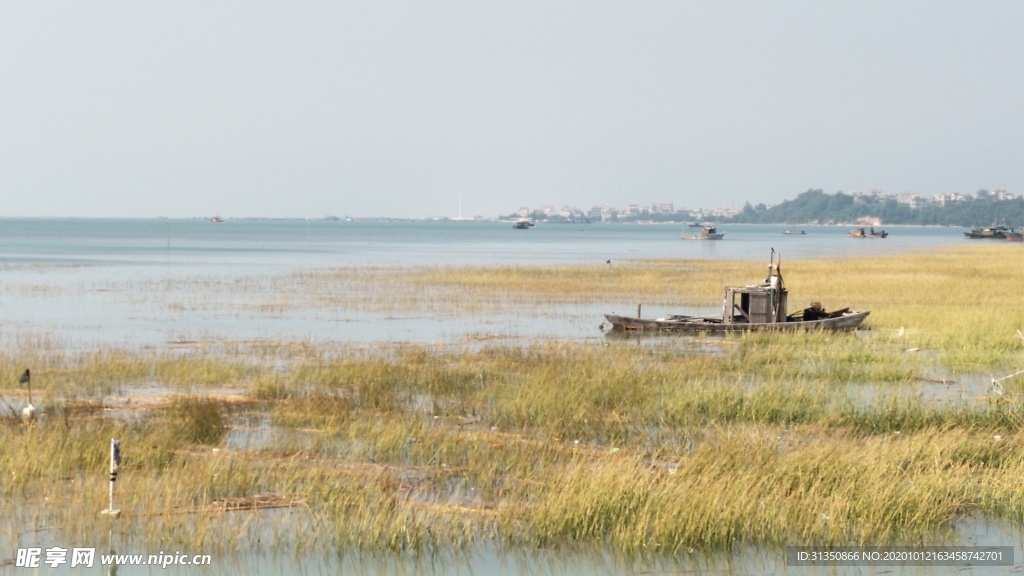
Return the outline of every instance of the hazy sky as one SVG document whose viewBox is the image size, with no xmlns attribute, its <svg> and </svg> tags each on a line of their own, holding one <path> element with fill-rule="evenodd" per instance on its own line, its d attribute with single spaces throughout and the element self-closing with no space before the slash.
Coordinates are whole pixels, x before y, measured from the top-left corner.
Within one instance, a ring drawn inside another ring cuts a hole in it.
<svg viewBox="0 0 1024 576">
<path fill-rule="evenodd" d="M 525 207 L 674 203 L 678 209 L 782 202 L 808 189 L 932 193 L 1002 189 L 1024 195 L 1024 3 L 1017 0 L 598 1 L 225 1 L 53 2 L 37 1 L 0 3 L 0 216 L 369 216 L 432 217 L 470 215 L 497 216 Z"/>
</svg>

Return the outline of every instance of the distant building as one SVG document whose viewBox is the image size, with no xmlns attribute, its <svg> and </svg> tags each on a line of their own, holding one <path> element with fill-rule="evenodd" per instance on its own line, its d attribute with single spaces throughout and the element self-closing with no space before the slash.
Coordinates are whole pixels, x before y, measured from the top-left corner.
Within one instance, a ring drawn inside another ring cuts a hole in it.
<svg viewBox="0 0 1024 576">
<path fill-rule="evenodd" d="M 739 213 L 741 210 L 737 208 L 715 208 L 717 209 L 704 210 L 705 217 L 710 217 L 713 219 L 723 219 L 732 217 Z"/>
<path fill-rule="evenodd" d="M 945 206 L 953 204 L 971 201 L 974 196 L 957 193 L 942 193 L 934 195 L 934 201 L 940 206 Z"/>
<path fill-rule="evenodd" d="M 913 209 L 923 209 L 929 204 L 929 200 L 925 197 L 914 194 L 910 194 L 906 202 Z"/>
</svg>

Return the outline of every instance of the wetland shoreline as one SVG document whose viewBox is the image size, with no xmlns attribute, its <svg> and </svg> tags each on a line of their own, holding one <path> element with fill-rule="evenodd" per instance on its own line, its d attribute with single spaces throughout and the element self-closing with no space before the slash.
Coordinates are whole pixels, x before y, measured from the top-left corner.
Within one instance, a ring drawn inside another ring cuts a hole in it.
<svg viewBox="0 0 1024 576">
<path fill-rule="evenodd" d="M 714 304 L 722 285 L 756 281 L 762 261 L 634 260 L 609 265 L 344 267 L 246 277 L 230 285 L 185 277 L 165 285 L 112 281 L 107 289 L 140 307 L 165 306 L 187 315 L 195 309 L 260 318 L 284 314 L 305 318 L 414 315 L 430 322 L 454 317 L 467 326 L 485 326 L 441 341 L 364 343 L 311 339 L 193 338 L 141 347 L 69 343 L 44 331 L 4 333 L 0 409 L 4 431 L 1 514 L 19 521 L 6 524 L 4 543 L 25 543 L 41 532 L 63 543 L 117 541 L 139 550 L 177 546 L 208 552 L 270 550 L 297 555 L 353 552 L 419 555 L 484 546 L 511 551 L 597 546 L 613 554 L 665 557 L 801 544 L 931 544 L 957 541 L 959 526 L 981 518 L 1018 527 L 1024 505 L 1021 377 L 1001 380 L 999 390 L 978 386 L 959 396 L 928 394 L 949 382 L 992 379 L 1024 369 L 1024 341 L 1016 334 L 1024 307 L 1011 288 L 1024 282 L 1024 273 L 1005 265 L 1006 247 L 972 246 L 921 254 L 785 261 L 784 274 L 794 295 L 873 311 L 864 330 L 854 333 L 751 334 L 630 340 L 604 337 L 593 310 L 642 303 L 652 314 Z M 119 437 L 125 455 L 117 490 L 121 519 L 97 520 L 106 503 L 107 445 Z M 15 377 L 29 366 L 41 418 L 26 425 L 19 416 L 25 397 Z M 564 332 L 524 335 L 486 321 L 497 317 L 567 326 Z M 0 559 L 12 557 L 15 550 L 0 548 Z"/>
</svg>

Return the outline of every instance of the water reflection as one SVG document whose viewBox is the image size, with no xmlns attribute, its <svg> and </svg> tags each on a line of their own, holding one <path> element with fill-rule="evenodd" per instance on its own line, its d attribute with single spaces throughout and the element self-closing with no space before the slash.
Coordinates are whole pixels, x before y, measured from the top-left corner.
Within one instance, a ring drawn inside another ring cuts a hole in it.
<svg viewBox="0 0 1024 576">
<path fill-rule="evenodd" d="M 415 555 L 355 553 L 344 552 L 312 553 L 239 552 L 225 555 L 211 555 L 209 565 L 134 566 L 125 561 L 119 566 L 98 565 L 90 572 L 126 576 L 156 574 L 174 575 L 239 574 L 286 576 L 315 576 L 341 574 L 360 576 L 422 575 L 427 576 L 512 576 L 516 575 L 561 576 L 679 575 L 690 574 L 753 575 L 778 574 L 819 576 L 823 574 L 848 575 L 886 574 L 930 575 L 935 574 L 1005 574 L 1022 571 L 1024 564 L 1016 552 L 1009 566 L 980 566 L 967 563 L 947 566 L 901 565 L 822 566 L 800 566 L 787 564 L 786 547 L 743 547 L 733 552 L 707 552 L 691 549 L 682 550 L 673 557 L 654 557 L 616 554 L 600 548 L 545 550 L 498 550 L 485 544 L 465 550 L 448 550 Z M 1003 523 L 972 519 L 966 519 L 957 525 L 954 537 L 949 541 L 928 546 L 1010 547 L 1015 553 L 1022 542 L 1013 529 Z M 97 565 L 102 554 L 117 553 L 124 561 L 132 554 L 155 555 L 157 561 L 192 560 L 193 551 L 171 550 L 139 552 L 121 546 L 114 536 L 109 546 L 97 551 Z M 64 566 L 45 572 L 52 574 L 81 573 Z"/>
</svg>

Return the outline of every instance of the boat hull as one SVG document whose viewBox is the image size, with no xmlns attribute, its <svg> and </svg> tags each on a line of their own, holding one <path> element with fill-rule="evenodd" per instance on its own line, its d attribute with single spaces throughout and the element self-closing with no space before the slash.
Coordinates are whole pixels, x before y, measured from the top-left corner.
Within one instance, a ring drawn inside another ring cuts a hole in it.
<svg viewBox="0 0 1024 576">
<path fill-rule="evenodd" d="M 966 238 L 973 239 L 995 239 L 999 240 L 1008 238 L 1006 232 L 994 232 L 990 233 L 974 232 L 964 232 Z"/>
<path fill-rule="evenodd" d="M 741 322 L 725 323 L 716 318 L 689 316 L 676 316 L 666 319 L 646 319 L 608 314 L 604 315 L 614 331 L 671 332 L 727 332 L 805 330 L 856 330 L 868 315 L 869 311 L 850 311 L 836 317 L 813 320 L 792 320 L 784 322 L 764 323 L 751 323 Z"/>
</svg>

